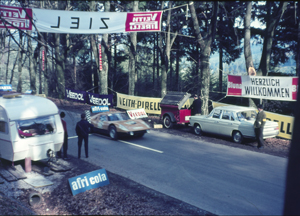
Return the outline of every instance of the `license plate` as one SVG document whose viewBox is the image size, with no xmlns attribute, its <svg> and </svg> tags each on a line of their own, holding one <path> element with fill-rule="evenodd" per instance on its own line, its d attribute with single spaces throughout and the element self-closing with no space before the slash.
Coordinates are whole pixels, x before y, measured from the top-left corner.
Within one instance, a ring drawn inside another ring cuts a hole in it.
<svg viewBox="0 0 300 216">
<path fill-rule="evenodd" d="M 192 116 L 185 116 L 185 121 L 189 121 L 189 118 Z"/>
</svg>

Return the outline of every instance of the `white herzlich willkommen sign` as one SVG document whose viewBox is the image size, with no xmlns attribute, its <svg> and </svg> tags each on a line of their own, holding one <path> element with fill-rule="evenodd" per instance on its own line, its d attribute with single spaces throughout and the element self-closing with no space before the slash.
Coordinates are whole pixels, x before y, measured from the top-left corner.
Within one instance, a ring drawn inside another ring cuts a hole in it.
<svg viewBox="0 0 300 216">
<path fill-rule="evenodd" d="M 257 98 L 273 100 L 292 101 L 297 101 L 298 81 L 298 77 L 284 77 L 262 76 L 244 76 L 228 75 L 227 92 L 227 96 L 233 96 L 253 98 Z"/>
<path fill-rule="evenodd" d="M 58 33 L 85 34 L 94 34 L 117 33 L 150 31 L 161 31 L 161 25 L 162 11 L 140 12 L 96 12 L 74 11 L 54 10 L 31 8 L 33 9 L 26 8 L 26 12 L 22 7 L 15 7 L 0 5 L 1 18 L 7 22 L 0 21 L 0 28 L 5 28 L 5 26 L 11 28 L 15 26 L 24 30 L 32 30 L 32 26 L 30 21 L 30 17 L 33 17 L 33 22 L 39 32 Z"/>
</svg>

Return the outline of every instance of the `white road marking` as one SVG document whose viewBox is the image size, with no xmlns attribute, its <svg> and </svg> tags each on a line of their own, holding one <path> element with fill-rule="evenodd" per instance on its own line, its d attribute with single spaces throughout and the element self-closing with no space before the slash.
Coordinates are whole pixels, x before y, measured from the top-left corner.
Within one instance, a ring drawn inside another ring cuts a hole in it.
<svg viewBox="0 0 300 216">
<path fill-rule="evenodd" d="M 142 148 L 156 152 L 161 153 L 163 153 L 163 151 L 161 151 L 154 149 L 143 146 L 128 142 L 122 140 L 118 140 L 118 141 L 131 145 Z"/>
<path fill-rule="evenodd" d="M 142 148 L 152 151 L 157 152 L 162 154 L 163 153 L 165 152 L 154 149 L 150 148 L 140 145 L 139 145 L 125 141 L 121 140 L 117 140 L 117 141 L 125 143 L 131 145 L 141 148 Z M 68 139 L 71 139 L 79 137 L 77 136 L 71 136 L 73 137 L 68 137 Z M 97 134 L 96 134 L 96 136 L 101 136 L 99 137 L 108 138 L 101 135 Z M 88 135 L 92 135 L 94 134 L 90 134 Z"/>
</svg>

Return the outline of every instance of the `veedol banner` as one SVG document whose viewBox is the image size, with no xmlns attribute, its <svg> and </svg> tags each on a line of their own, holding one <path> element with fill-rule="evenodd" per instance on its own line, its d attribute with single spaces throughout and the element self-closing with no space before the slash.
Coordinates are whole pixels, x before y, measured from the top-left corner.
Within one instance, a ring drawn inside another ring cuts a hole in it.
<svg viewBox="0 0 300 216">
<path fill-rule="evenodd" d="M 298 77 L 289 77 L 255 76 L 242 76 L 228 75 L 227 92 L 227 96 L 235 96 L 253 98 L 267 99 L 272 100 L 293 101 L 297 101 L 298 81 Z"/>
<path fill-rule="evenodd" d="M 147 114 L 143 108 L 139 109 L 131 110 L 127 110 L 127 113 L 130 118 L 131 119 L 146 118 L 148 117 Z"/>
<path fill-rule="evenodd" d="M 69 99 L 77 102 L 85 103 L 86 101 L 86 94 L 88 94 L 84 91 L 83 91 L 68 89 L 66 87 L 65 92 L 66 90 L 65 99 Z"/>
<path fill-rule="evenodd" d="M 265 111 L 266 115 L 266 117 L 268 120 L 278 122 L 279 128 L 279 132 L 278 137 L 281 137 L 287 139 L 292 139 L 292 134 L 294 121 L 294 117 L 290 116 L 283 115 Z M 216 102 L 212 101 L 213 108 L 220 106 L 227 106 L 232 104 L 228 104 Z"/>
<path fill-rule="evenodd" d="M 94 93 L 88 93 L 87 91 L 87 103 L 93 105 L 103 106 L 107 106 L 112 107 L 113 105 L 112 101 L 113 99 L 113 95 L 101 95 Z"/>
<path fill-rule="evenodd" d="M 0 29 L 3 28 L 13 29 L 16 27 L 22 30 L 32 30 L 32 24 L 30 20 L 32 17 L 32 9 L 24 9 L 20 7 L 12 7 L 10 6 L 0 5 L 0 18 L 1 16 L 0 25 Z"/>
<path fill-rule="evenodd" d="M 157 114 L 161 114 L 160 105 L 160 100 L 161 102 L 162 98 L 157 98 L 143 97 L 127 95 L 119 93 L 117 93 L 117 107 L 119 108 L 132 110 L 131 109 L 145 108 L 144 109 L 146 113 Z"/>
</svg>

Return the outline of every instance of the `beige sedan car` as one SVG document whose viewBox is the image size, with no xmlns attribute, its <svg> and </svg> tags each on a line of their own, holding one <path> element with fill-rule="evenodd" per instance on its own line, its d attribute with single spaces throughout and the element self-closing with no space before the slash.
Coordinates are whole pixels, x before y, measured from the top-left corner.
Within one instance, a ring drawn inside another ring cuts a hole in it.
<svg viewBox="0 0 300 216">
<path fill-rule="evenodd" d="M 107 112 L 103 113 L 99 113 L 91 117 L 91 122 L 94 126 L 93 132 L 98 132 L 108 134 L 112 139 L 116 140 L 121 135 L 127 135 L 141 137 L 146 133 L 147 133 L 150 128 L 148 124 L 142 120 L 140 119 L 130 119 L 127 113 L 125 112 Z"/>
<path fill-rule="evenodd" d="M 257 113 L 256 109 L 251 107 L 231 106 L 220 106 L 213 109 L 209 115 L 205 116 L 190 116 L 190 124 L 193 128 L 195 134 L 200 135 L 204 132 L 216 134 L 233 138 L 231 139 L 236 143 L 241 143 L 245 137 L 246 138 L 255 139 L 254 124 L 256 117 Z M 263 139 L 275 137 L 279 134 L 279 127 L 277 122 L 269 121 L 267 119 L 263 132 Z"/>
</svg>

